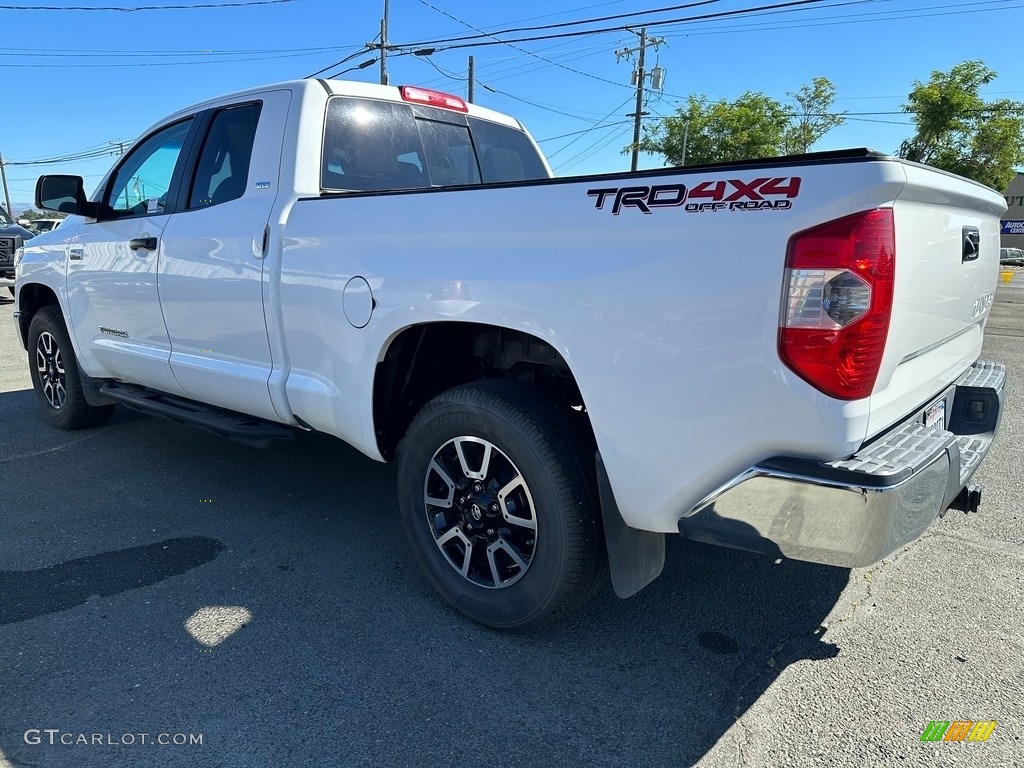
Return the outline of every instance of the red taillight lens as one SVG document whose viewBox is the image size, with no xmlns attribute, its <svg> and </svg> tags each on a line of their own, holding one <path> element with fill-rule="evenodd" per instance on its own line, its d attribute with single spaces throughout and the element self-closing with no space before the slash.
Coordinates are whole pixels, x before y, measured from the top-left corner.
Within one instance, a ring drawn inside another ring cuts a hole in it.
<svg viewBox="0 0 1024 768">
<path fill-rule="evenodd" d="M 462 112 L 468 112 L 468 106 L 464 100 L 456 96 L 437 91 L 409 86 L 400 86 L 400 94 L 404 100 Z"/>
<path fill-rule="evenodd" d="M 869 396 L 875 386 L 886 343 L 891 312 L 895 272 L 895 237 L 893 211 L 887 208 L 868 211 L 839 219 L 797 234 L 791 238 L 787 254 L 786 287 L 779 336 L 779 355 L 788 367 L 819 390 L 837 399 L 852 400 Z"/>
</svg>

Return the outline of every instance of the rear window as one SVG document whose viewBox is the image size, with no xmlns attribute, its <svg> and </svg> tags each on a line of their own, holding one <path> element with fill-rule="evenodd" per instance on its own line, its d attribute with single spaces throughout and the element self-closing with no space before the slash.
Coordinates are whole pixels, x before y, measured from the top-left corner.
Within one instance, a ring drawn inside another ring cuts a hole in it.
<svg viewBox="0 0 1024 768">
<path fill-rule="evenodd" d="M 439 109 L 368 99 L 334 97 L 328 103 L 322 159 L 321 185 L 324 190 L 351 191 L 394 190 L 515 181 L 548 177 L 547 172 L 533 145 L 522 131 Z"/>
</svg>

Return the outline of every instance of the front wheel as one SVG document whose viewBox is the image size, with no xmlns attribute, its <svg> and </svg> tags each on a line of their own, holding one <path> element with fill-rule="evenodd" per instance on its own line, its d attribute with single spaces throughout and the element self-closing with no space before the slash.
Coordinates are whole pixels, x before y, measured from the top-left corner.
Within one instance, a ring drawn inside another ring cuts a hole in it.
<svg viewBox="0 0 1024 768">
<path fill-rule="evenodd" d="M 474 621 L 493 628 L 510 630 L 541 626 L 571 611 L 593 592 L 606 572 L 606 558 L 592 478 L 592 461 L 570 409 L 559 406 L 534 387 L 517 382 L 492 380 L 457 387 L 430 401 L 415 418 L 398 450 L 399 509 L 414 555 L 431 584 L 448 603 Z"/>
<path fill-rule="evenodd" d="M 110 419 L 115 405 L 91 406 L 86 402 L 82 388 L 77 361 L 61 311 L 58 306 L 47 306 L 37 312 L 30 323 L 28 339 L 28 354 L 32 383 L 44 417 L 53 425 L 61 429 L 72 430 L 97 426 Z"/>
</svg>

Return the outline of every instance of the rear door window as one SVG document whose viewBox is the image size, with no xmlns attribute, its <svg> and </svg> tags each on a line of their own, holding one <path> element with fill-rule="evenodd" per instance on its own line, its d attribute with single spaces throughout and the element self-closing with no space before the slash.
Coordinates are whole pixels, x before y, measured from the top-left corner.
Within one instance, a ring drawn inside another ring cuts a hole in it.
<svg viewBox="0 0 1024 768">
<path fill-rule="evenodd" d="M 237 199 L 243 196 L 246 189 L 252 150 L 262 104 L 254 103 L 222 109 L 214 116 L 201 151 L 191 187 L 188 205 L 190 209 L 205 207 Z"/>
<path fill-rule="evenodd" d="M 328 102 L 321 170 L 321 188 L 331 191 L 380 191 L 505 182 L 548 178 L 548 173 L 534 146 L 523 132 L 509 127 L 435 108 L 361 98 L 334 97 Z"/>
</svg>

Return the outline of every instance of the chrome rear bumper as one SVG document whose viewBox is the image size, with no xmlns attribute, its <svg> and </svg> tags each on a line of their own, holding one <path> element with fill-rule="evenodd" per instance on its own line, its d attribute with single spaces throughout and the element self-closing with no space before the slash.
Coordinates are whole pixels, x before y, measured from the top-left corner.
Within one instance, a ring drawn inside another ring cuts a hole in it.
<svg viewBox="0 0 1024 768">
<path fill-rule="evenodd" d="M 846 567 L 871 565 L 914 540 L 959 497 L 992 444 L 1001 416 L 1005 370 L 1001 364 L 978 360 L 945 394 L 945 428 L 925 426 L 920 415 L 879 437 L 848 460 L 825 463 L 782 457 L 759 463 L 707 497 L 679 520 L 679 534 L 692 540 L 758 551 L 776 556 Z"/>
</svg>

